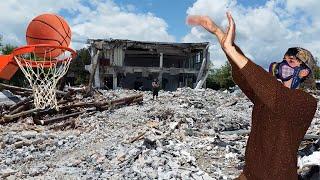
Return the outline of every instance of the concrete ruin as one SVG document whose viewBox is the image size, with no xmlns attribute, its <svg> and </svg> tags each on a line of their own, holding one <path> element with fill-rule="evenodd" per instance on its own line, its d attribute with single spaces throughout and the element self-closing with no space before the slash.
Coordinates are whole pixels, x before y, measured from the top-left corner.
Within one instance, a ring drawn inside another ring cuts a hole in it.
<svg viewBox="0 0 320 180">
<path fill-rule="evenodd" d="M 148 42 L 114 39 L 105 40 L 99 39 L 89 39 L 88 42 L 91 55 L 91 64 L 86 66 L 86 68 L 91 74 L 93 81 L 92 83 L 94 87 L 99 88 L 116 89 L 119 87 L 129 89 L 150 90 L 152 80 L 158 78 L 163 89 L 166 90 L 173 91 L 180 87 L 192 87 L 190 88 L 201 87 L 204 83 L 209 67 L 209 54 L 208 50 L 209 44 L 208 42 L 198 43 L 175 43 L 153 42 Z"/>
</svg>

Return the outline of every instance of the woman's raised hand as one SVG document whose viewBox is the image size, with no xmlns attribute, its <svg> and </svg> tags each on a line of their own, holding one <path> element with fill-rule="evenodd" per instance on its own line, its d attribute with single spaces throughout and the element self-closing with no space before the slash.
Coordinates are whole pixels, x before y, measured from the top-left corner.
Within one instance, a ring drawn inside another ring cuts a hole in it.
<svg viewBox="0 0 320 180">
<path fill-rule="evenodd" d="M 217 26 L 214 21 L 213 21 L 207 16 L 192 15 L 187 17 L 187 23 L 191 25 L 197 25 L 201 26 L 207 30 L 209 32 L 213 34 L 217 37 L 220 44 L 223 49 L 226 50 L 231 47 L 234 46 L 235 32 L 235 24 L 232 17 L 230 13 L 227 13 L 229 24 L 228 28 L 227 33 L 226 33 Z"/>
<path fill-rule="evenodd" d="M 228 59 L 232 60 L 238 67 L 240 69 L 244 67 L 248 61 L 248 58 L 245 57 L 240 48 L 236 46 L 234 42 L 236 33 L 235 32 L 235 24 L 233 19 L 230 13 L 228 11 L 227 14 L 229 24 L 226 33 L 220 28 L 207 16 L 192 15 L 187 17 L 187 23 L 191 25 L 197 25 L 201 26 L 211 33 L 215 35 L 217 37 L 222 49 L 223 49 Z"/>
<path fill-rule="evenodd" d="M 227 29 L 227 33 L 222 40 L 221 44 L 222 48 L 226 51 L 232 49 L 230 48 L 234 48 L 234 42 L 236 33 L 235 32 L 235 24 L 233 19 L 230 13 L 228 11 L 227 14 L 229 24 Z"/>
</svg>

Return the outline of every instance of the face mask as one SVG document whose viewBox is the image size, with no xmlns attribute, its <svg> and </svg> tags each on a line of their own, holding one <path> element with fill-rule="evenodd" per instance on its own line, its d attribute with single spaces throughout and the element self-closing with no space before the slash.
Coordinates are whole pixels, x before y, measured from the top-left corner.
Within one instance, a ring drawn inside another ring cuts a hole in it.
<svg viewBox="0 0 320 180">
<path fill-rule="evenodd" d="M 294 73 L 295 69 L 290 66 L 287 64 L 282 64 L 277 68 L 279 68 L 279 72 L 278 76 L 279 75 L 281 80 L 287 80 L 291 79 Z"/>
<path fill-rule="evenodd" d="M 302 78 L 299 77 L 299 72 L 304 69 L 308 69 L 310 73 L 312 71 L 306 66 L 291 67 L 287 62 L 288 61 L 283 60 L 282 62 L 278 63 L 274 62 L 270 64 L 269 68 L 269 72 L 271 72 L 276 78 L 281 80 L 283 82 L 287 81 L 291 79 L 292 79 L 291 87 L 289 88 L 293 89 L 297 89 L 306 77 Z M 309 72 L 309 74 L 308 77 L 310 74 Z"/>
</svg>

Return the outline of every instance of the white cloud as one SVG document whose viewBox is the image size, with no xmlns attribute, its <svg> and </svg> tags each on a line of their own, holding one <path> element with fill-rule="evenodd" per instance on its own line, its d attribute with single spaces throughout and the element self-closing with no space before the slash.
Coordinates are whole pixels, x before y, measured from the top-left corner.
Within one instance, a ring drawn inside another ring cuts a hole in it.
<svg viewBox="0 0 320 180">
<path fill-rule="evenodd" d="M 317 57 L 319 57 L 320 49 L 319 43 L 320 41 L 320 10 L 320 0 L 307 0 L 303 1 L 297 0 L 268 0 L 265 5 L 256 8 L 242 6 L 234 0 L 198 0 L 188 9 L 187 14 L 197 14 L 208 15 L 214 19 L 219 25 L 225 28 L 227 24 L 225 13 L 228 9 L 231 11 L 235 19 L 237 26 L 237 42 L 246 54 L 256 62 L 262 66 L 267 67 L 271 61 L 275 61 L 281 59 L 283 54 L 288 47 L 295 46 L 299 46 L 307 48 Z M 1 14 L 0 15 L 0 32 L 3 36 L 4 42 L 20 46 L 26 44 L 25 39 L 25 31 L 28 24 L 34 17 L 45 12 L 51 12 L 60 14 L 69 14 L 65 17 L 72 29 L 73 34 L 72 45 L 75 49 L 81 47 L 87 38 L 120 38 L 137 40 L 158 41 L 175 41 L 175 37 L 168 33 L 168 26 L 165 21 L 151 13 L 136 13 L 134 5 L 128 4 L 116 4 L 117 1 L 107 0 L 94 0 L 90 1 L 76 0 L 27 0 L 23 1 L 10 0 L 10 1 L 0 1 Z M 211 58 L 216 67 L 224 63 L 226 59 L 217 42 L 213 36 L 202 29 L 203 28 L 195 27 L 183 38 L 183 42 L 197 42 L 210 41 L 212 45 L 217 45 L 211 47 Z"/>
<path fill-rule="evenodd" d="M 0 27 L 1 31 L 0 32 L 3 36 L 4 43 L 8 43 L 16 45 L 22 45 L 26 44 L 25 37 L 25 31 L 29 22 L 35 17 L 40 14 L 47 12 L 58 12 L 62 9 L 70 9 L 74 8 L 74 5 L 77 5 L 79 0 L 70 0 L 62 1 L 48 0 L 44 1 L 38 0 L 34 0 L 16 1 L 10 0 L 12 1 L 1 1 L 0 4 L 1 13 L 0 16 Z"/>
<path fill-rule="evenodd" d="M 167 32 L 167 23 L 162 19 L 157 17 L 151 13 L 143 14 L 134 13 L 135 7 L 132 5 L 128 4 L 121 6 L 110 0 L 94 0 L 90 1 L 72 0 L 48 0 L 44 1 L 40 0 L 26 0 L 24 1 L 1 1 L 0 4 L 1 11 L 0 20 L 0 28 L 4 43 L 14 44 L 20 46 L 26 44 L 25 39 L 25 31 L 29 22 L 36 16 L 45 12 L 51 12 L 59 14 L 67 13 L 68 17 L 65 17 L 72 29 L 72 46 L 77 49 L 83 46 L 87 38 L 120 38 L 138 40 L 161 41 L 175 41 L 175 38 Z"/>
<path fill-rule="evenodd" d="M 208 15 L 219 25 L 224 28 L 227 26 L 225 11 L 230 10 L 234 17 L 237 26 L 237 43 L 250 58 L 263 67 L 267 68 L 270 63 L 281 59 L 287 48 L 294 46 L 300 46 L 309 49 L 315 56 L 319 56 L 320 46 L 317 46 L 320 39 L 319 33 L 320 17 L 320 13 L 318 10 L 320 7 L 320 1 L 316 0 L 309 0 L 305 1 L 291 0 L 286 1 L 282 0 L 268 0 L 265 5 L 256 8 L 240 6 L 236 1 L 230 0 L 221 1 L 219 0 L 198 0 L 188 9 L 187 14 L 193 14 Z M 211 48 L 211 59 L 216 67 L 226 62 L 226 59 L 219 47 L 215 38 L 200 27 L 193 27 L 189 33 L 183 39 L 184 42 L 201 41 L 209 41 L 215 46 Z"/>
<path fill-rule="evenodd" d="M 317 0 L 304 0 L 303 2 L 298 0 L 287 0 L 286 2 L 285 0 L 286 8 L 286 9 L 292 13 L 296 13 L 298 9 L 299 10 L 303 11 L 305 14 L 314 15 L 320 15 L 320 13 L 318 9 L 320 4 L 320 2 Z"/>
<path fill-rule="evenodd" d="M 150 13 L 146 14 L 136 14 L 129 12 L 121 11 L 119 7 L 112 3 L 107 4 L 101 3 L 96 10 L 91 13 L 82 14 L 75 18 L 75 22 L 73 26 L 73 30 L 77 35 L 81 36 L 85 36 L 88 38 L 120 38 L 136 40 L 161 41 L 175 41 L 174 37 L 168 34 L 167 30 L 167 26 L 166 22 L 162 19 L 157 17 Z M 77 20 L 79 19 L 84 19 L 84 21 Z"/>
</svg>

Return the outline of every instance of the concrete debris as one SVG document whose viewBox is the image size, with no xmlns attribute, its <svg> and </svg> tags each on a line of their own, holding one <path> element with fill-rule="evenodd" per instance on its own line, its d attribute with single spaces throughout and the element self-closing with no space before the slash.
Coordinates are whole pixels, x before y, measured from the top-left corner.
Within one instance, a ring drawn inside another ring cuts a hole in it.
<svg viewBox="0 0 320 180">
<path fill-rule="evenodd" d="M 37 125 L 30 123 L 24 119 L 17 122 L 0 125 L 0 177 L 12 179 L 194 179 L 198 180 L 223 179 L 234 179 L 243 171 L 245 147 L 250 129 L 252 104 L 238 89 L 231 92 L 227 91 L 201 90 L 196 91 L 189 88 L 183 88 L 172 92 L 159 91 L 159 100 L 152 100 L 152 93 L 148 91 L 144 92 L 121 89 L 117 90 L 101 91 L 104 97 L 117 99 L 134 94 L 143 94 L 143 104 L 133 104 L 115 109 L 110 109 L 102 111 L 86 112 L 79 117 L 73 118 L 74 124 L 73 128 L 60 129 Z M 312 153 L 299 158 L 300 175 L 306 176 L 307 172 L 317 172 L 311 169 L 320 161 L 320 150 L 314 148 Z M 318 111 L 307 134 L 319 135 L 320 123 Z M 301 144 L 301 149 L 308 146 L 314 139 L 309 139 Z"/>
<path fill-rule="evenodd" d="M 17 96 L 16 96 L 9 91 L 7 90 L 2 90 L 4 91 L 0 92 L 0 105 L 5 105 L 10 106 L 16 104 L 19 100 L 20 102 L 20 98 Z"/>
<path fill-rule="evenodd" d="M 320 143 L 320 139 L 319 139 L 314 143 L 308 144 L 306 147 L 299 151 L 298 162 L 298 167 L 299 167 L 298 171 L 301 175 L 301 178 L 304 179 L 312 180 L 316 180 L 320 179 L 320 151 L 319 147 Z"/>
<path fill-rule="evenodd" d="M 301 168 L 303 168 L 307 166 L 320 166 L 320 151 L 316 151 L 318 152 L 315 152 L 308 156 L 304 156 L 304 157 L 298 159 L 298 166 Z"/>
<path fill-rule="evenodd" d="M 4 169 L 0 171 L 0 176 L 3 178 L 5 178 L 16 173 L 17 171 L 14 170 L 10 168 L 6 168 L 8 169 Z"/>
</svg>

